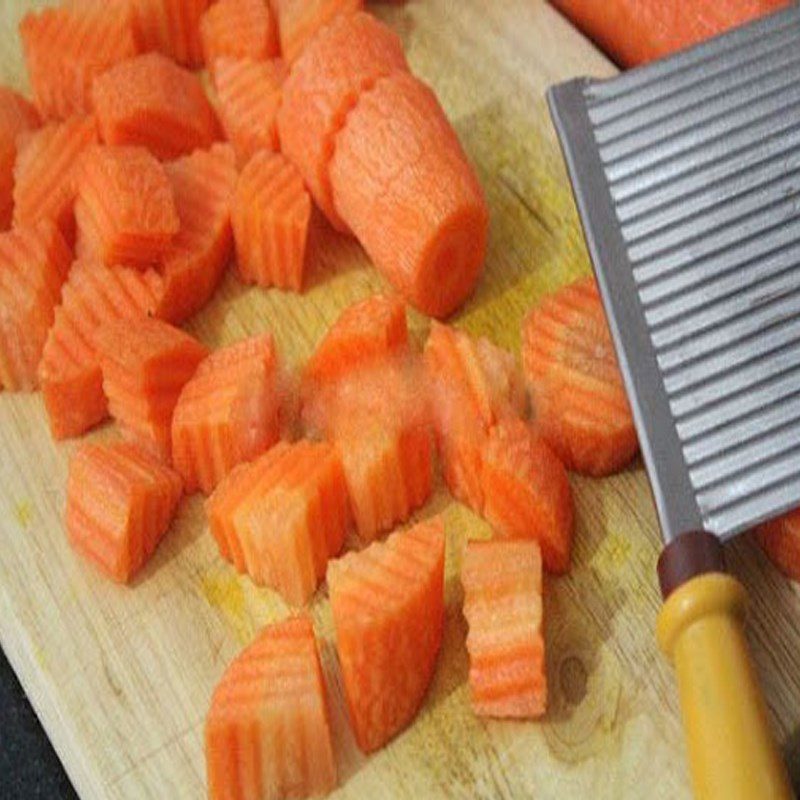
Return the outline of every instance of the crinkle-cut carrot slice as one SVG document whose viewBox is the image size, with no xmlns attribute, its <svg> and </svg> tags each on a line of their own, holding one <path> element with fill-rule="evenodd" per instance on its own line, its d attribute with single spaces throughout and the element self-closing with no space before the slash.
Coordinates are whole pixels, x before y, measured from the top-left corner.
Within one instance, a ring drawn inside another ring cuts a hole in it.
<svg viewBox="0 0 800 800">
<path fill-rule="evenodd" d="M 795 510 L 768 522 L 764 523 L 757 528 L 756 535 L 759 543 L 771 561 L 787 576 L 793 580 L 800 581 L 800 512 Z"/>
<path fill-rule="evenodd" d="M 279 31 L 281 51 L 284 58 L 291 63 L 301 54 L 308 43 L 314 38 L 317 33 L 339 15 L 351 14 L 361 10 L 364 5 L 364 0 L 270 0 L 272 8 L 277 18 Z"/>
<path fill-rule="evenodd" d="M 6 229 L 11 223 L 13 212 L 14 163 L 17 155 L 17 138 L 20 134 L 38 128 L 40 124 L 39 112 L 29 101 L 8 87 L 0 86 L 0 230 Z"/>
<path fill-rule="evenodd" d="M 138 43 L 142 52 L 154 50 L 187 67 L 199 67 L 203 64 L 200 30 L 200 20 L 213 0 L 129 0 L 132 9 L 135 31 Z"/>
<path fill-rule="evenodd" d="M 276 21 L 266 0 L 218 0 L 204 13 L 200 23 L 200 29 L 205 65 L 210 71 L 214 70 L 216 60 L 223 57 L 236 59 L 247 58 L 261 61 L 276 58 L 279 54 L 279 46 Z"/>
</svg>

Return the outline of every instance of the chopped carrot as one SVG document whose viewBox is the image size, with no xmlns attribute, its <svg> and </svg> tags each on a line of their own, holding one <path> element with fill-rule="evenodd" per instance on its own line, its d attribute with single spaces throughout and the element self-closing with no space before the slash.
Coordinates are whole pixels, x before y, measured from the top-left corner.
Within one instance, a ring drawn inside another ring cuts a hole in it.
<svg viewBox="0 0 800 800">
<path fill-rule="evenodd" d="M 200 20 L 213 0 L 129 0 L 133 13 L 134 25 L 138 42 L 143 51 L 155 50 L 188 67 L 199 67 L 202 63 L 202 45 L 200 35 Z"/>
<path fill-rule="evenodd" d="M 491 428 L 482 456 L 481 486 L 484 499 L 483 514 L 500 537 L 534 539 L 540 544 L 546 569 L 550 572 L 563 573 L 569 568 L 573 531 L 573 505 L 569 481 L 564 466 L 540 436 L 533 432 L 530 426 L 518 419 L 507 419 L 499 422 Z"/>
<path fill-rule="evenodd" d="M 239 463 L 253 459 L 278 441 L 280 433 L 280 416 L 281 396 L 277 355 L 272 337 L 268 334 L 244 340 L 214 352 L 201 363 L 192 379 L 184 386 L 177 403 L 172 422 L 172 453 L 174 466 L 182 475 L 187 494 L 199 489 L 208 495 L 226 474 Z"/>
<path fill-rule="evenodd" d="M 118 62 L 136 55 L 138 51 L 130 9 L 124 4 L 72 4 L 45 9 L 38 13 L 30 12 L 21 20 L 20 31 L 26 64 L 36 104 L 44 118 L 65 119 L 75 114 L 86 114 L 92 111 L 91 92 L 92 80 Z"/>
<path fill-rule="evenodd" d="M 237 59 L 246 58 L 257 60 L 265 60 L 277 57 L 279 53 L 279 47 L 276 22 L 266 0 L 217 0 L 203 15 L 200 24 L 200 29 L 205 66 L 210 70 L 214 70 L 215 62 L 221 57 Z"/>
<path fill-rule="evenodd" d="M 250 161 L 240 175 L 232 209 L 232 221 L 237 257 L 238 272 L 244 282 L 301 292 L 303 281 L 306 243 L 311 212 L 311 200 L 295 167 L 281 154 L 260 151 Z"/>
<path fill-rule="evenodd" d="M 477 715 L 492 717 L 535 718 L 546 712 L 547 688 L 544 657 L 542 589 L 542 556 L 535 541 L 470 541 L 467 546 L 461 572 L 464 595 L 463 611 L 469 627 L 466 643 L 470 659 L 469 684 L 472 707 Z"/>
<path fill-rule="evenodd" d="M 403 71 L 379 80 L 371 91 L 363 95 L 338 134 L 330 171 L 335 209 L 363 245 L 378 269 L 410 303 L 431 316 L 445 317 L 461 305 L 472 291 L 482 271 L 488 236 L 488 211 L 483 192 L 456 135 L 433 92 L 425 84 Z"/>
<path fill-rule="evenodd" d="M 214 691 L 205 725 L 205 748 L 209 800 L 279 800 L 325 794 L 335 789 L 337 780 L 328 709 L 319 655 L 311 619 L 302 614 L 267 627 L 229 666 Z"/>
<path fill-rule="evenodd" d="M 347 494 L 341 462 L 335 448 L 329 444 L 301 441 L 293 444 L 280 442 L 255 461 L 237 466 L 222 480 L 205 504 L 211 529 L 224 558 L 231 560 L 239 571 L 246 571 L 257 585 L 271 586 L 289 603 L 299 605 L 308 601 L 325 575 L 328 560 L 341 550 L 349 518 Z"/>
<path fill-rule="evenodd" d="M 756 534 L 759 543 L 770 560 L 788 577 L 796 581 L 800 581 L 800 511 L 795 510 L 758 526 Z"/>
<path fill-rule="evenodd" d="M 96 249 L 94 255 L 107 264 L 119 264 L 144 268 L 158 263 L 181 225 L 166 170 L 148 150 L 142 147 L 97 145 L 87 149 L 83 155 L 79 171 L 75 214 L 80 240 L 89 243 L 82 245 L 80 256 L 88 256 L 86 249 Z"/>
<path fill-rule="evenodd" d="M 205 347 L 186 333 L 160 320 L 145 318 L 132 327 L 129 320 L 118 320 L 104 325 L 96 334 L 96 345 L 103 376 L 103 389 L 108 399 L 110 414 L 119 424 L 127 438 L 150 450 L 166 460 L 170 460 L 172 415 L 180 393 L 207 353 Z"/>
<path fill-rule="evenodd" d="M 77 165 L 84 149 L 97 142 L 97 128 L 95 118 L 76 116 L 62 123 L 51 123 L 38 130 L 20 135 L 17 142 L 18 152 L 14 168 L 14 225 L 31 225 L 42 219 L 50 219 L 56 222 L 68 243 L 73 243 L 75 235 L 74 204 L 77 188 Z"/>
<path fill-rule="evenodd" d="M 286 70 L 281 60 L 259 61 L 249 58 L 232 59 L 227 57 L 216 60 L 214 70 L 214 82 L 218 99 L 218 111 L 221 124 L 227 138 L 234 146 L 239 164 L 242 168 L 260 150 L 278 150 L 276 122 Z"/>
<path fill-rule="evenodd" d="M 215 115 L 197 76 L 158 53 L 149 53 L 123 61 L 95 80 L 93 87 L 93 99 L 101 136 L 106 145 L 143 145 L 160 159 L 172 159 L 191 152 L 198 148 L 208 148 L 218 137 L 218 127 Z"/>
<path fill-rule="evenodd" d="M 335 228 L 346 232 L 347 226 L 335 211 L 329 172 L 337 135 L 344 125 L 347 115 L 356 105 L 361 95 L 373 87 L 377 80 L 395 71 L 408 69 L 401 41 L 396 33 L 368 13 L 341 14 L 317 36 L 294 65 L 284 87 L 282 103 L 278 121 L 282 152 L 298 166 L 314 199 Z"/>
<path fill-rule="evenodd" d="M 606 475 L 618 471 L 632 460 L 638 448 L 634 424 L 596 284 L 592 278 L 585 278 L 565 287 L 533 309 L 523 325 L 523 365 L 532 396 L 535 426 L 569 469 L 596 476 Z"/>
<path fill-rule="evenodd" d="M 58 440 L 77 436 L 99 423 L 108 416 L 108 404 L 104 391 L 96 342 L 98 333 L 104 324 L 119 320 L 131 321 L 153 313 L 162 295 L 162 277 L 154 270 L 143 270 L 114 266 L 107 266 L 96 260 L 87 260 L 74 263 L 62 291 L 62 301 L 55 313 L 55 319 L 47 337 L 39 370 L 39 375 L 52 435 Z"/>
<path fill-rule="evenodd" d="M 316 33 L 331 22 L 338 14 L 349 14 L 362 10 L 365 0 L 270 0 L 278 22 L 281 51 L 284 58 L 291 63 L 299 56 L 309 41 L 313 39 Z"/>
<path fill-rule="evenodd" d="M 371 752 L 381 747 L 410 723 L 420 708 L 432 678 L 441 644 L 444 618 L 444 599 L 443 595 L 445 540 L 442 522 L 437 519 L 391 535 L 385 542 L 377 542 L 360 552 L 351 552 L 328 567 L 328 583 L 336 637 L 336 643 L 351 720 L 357 743 L 364 752 Z"/>
<path fill-rule="evenodd" d="M 38 111 L 26 99 L 11 89 L 0 85 L 0 230 L 6 229 L 11 223 L 13 212 L 14 163 L 17 155 L 17 138 L 20 134 L 36 129 L 40 123 Z"/>
<path fill-rule="evenodd" d="M 180 228 L 163 260 L 164 291 L 156 315 L 173 323 L 181 322 L 204 307 L 214 293 L 232 253 L 231 209 L 237 178 L 234 151 L 229 145 L 216 144 L 208 151 L 198 150 L 190 155 L 164 165 L 170 182 L 180 223 Z"/>
<path fill-rule="evenodd" d="M 32 227 L 18 228 L 0 235 L 0 385 L 8 390 L 32 390 L 38 386 L 37 370 L 48 333 L 70 264 L 71 254 L 58 229 L 52 222 L 45 220 Z"/>
<path fill-rule="evenodd" d="M 93 563 L 105 574 L 117 582 L 126 583 L 139 571 L 150 558 L 169 526 L 182 492 L 180 475 L 134 444 L 119 442 L 112 444 L 82 444 L 70 461 L 67 489 L 66 526 L 69 540 L 78 552 Z"/>
</svg>

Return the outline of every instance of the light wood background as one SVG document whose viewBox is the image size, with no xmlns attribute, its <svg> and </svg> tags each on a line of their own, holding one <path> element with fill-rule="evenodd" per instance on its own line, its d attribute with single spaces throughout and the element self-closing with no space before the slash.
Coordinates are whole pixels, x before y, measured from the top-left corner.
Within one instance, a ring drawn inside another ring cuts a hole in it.
<svg viewBox="0 0 800 800">
<path fill-rule="evenodd" d="M 127 589 L 108 583 L 70 551 L 61 526 L 67 463 L 74 444 L 55 445 L 49 437 L 41 397 L 0 394 L 0 640 L 82 798 L 198 798 L 205 795 L 202 725 L 213 687 L 229 661 L 262 625 L 289 612 L 276 596 L 237 576 L 219 557 L 196 497 L 184 503 L 172 529 L 141 576 Z M 444 647 L 431 691 L 415 724 L 370 759 L 359 755 L 348 730 L 331 641 L 331 619 L 324 588 L 312 605 L 330 678 L 342 798 L 637 798 L 675 800 L 689 796 L 673 676 L 654 645 L 654 623 L 659 605 L 654 572 L 660 542 L 646 478 L 640 464 L 603 481 L 573 479 L 578 522 L 574 567 L 569 576 L 547 582 L 545 609 L 550 705 L 543 722 L 521 723 L 477 720 L 468 710 L 467 665 L 457 572 L 460 545 L 467 536 L 487 534 L 484 524 L 440 491 L 421 515 L 443 511 L 448 532 L 448 609 Z M 565 173 L 542 95 L 549 84 L 581 74 L 611 75 L 612 66 L 542 0 L 413 0 L 405 5 L 372 6 L 403 35 L 414 70 L 436 88 L 484 182 L 492 211 L 492 237 L 484 280 L 454 323 L 517 351 L 523 313 L 544 293 L 589 269 Z M 228 275 L 215 301 L 187 327 L 212 346 L 265 330 L 272 330 L 288 363 L 300 364 L 342 308 L 384 286 L 357 245 L 318 224 L 312 236 L 310 288 L 301 296 L 245 289 Z M 752 542 L 743 539 L 730 548 L 730 561 L 754 598 L 750 639 L 774 720 L 793 766 L 800 762 L 800 594 L 771 567 Z M 16 33 L 17 21 L 33 1 L 0 0 L 0 81 L 26 88 Z M 412 315 L 414 333 L 424 335 L 425 321 Z"/>
</svg>

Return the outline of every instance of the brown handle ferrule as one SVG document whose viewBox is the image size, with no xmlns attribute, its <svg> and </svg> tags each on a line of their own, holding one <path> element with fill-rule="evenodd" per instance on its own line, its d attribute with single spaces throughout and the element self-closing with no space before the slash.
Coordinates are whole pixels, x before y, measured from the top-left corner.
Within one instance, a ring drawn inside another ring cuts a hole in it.
<svg viewBox="0 0 800 800">
<path fill-rule="evenodd" d="M 718 537 L 703 531 L 680 534 L 664 548 L 659 559 L 657 568 L 663 600 L 666 600 L 674 590 L 693 578 L 706 573 L 726 571 L 723 550 Z"/>
</svg>

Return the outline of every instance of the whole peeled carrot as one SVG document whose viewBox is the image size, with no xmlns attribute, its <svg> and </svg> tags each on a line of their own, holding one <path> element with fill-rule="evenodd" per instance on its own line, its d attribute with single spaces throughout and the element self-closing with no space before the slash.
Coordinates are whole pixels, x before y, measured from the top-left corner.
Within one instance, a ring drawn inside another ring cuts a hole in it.
<svg viewBox="0 0 800 800">
<path fill-rule="evenodd" d="M 704 40 L 788 4 L 786 0 L 661 0 L 550 0 L 615 60 L 624 67 L 635 66 L 661 57 Z"/>
</svg>

